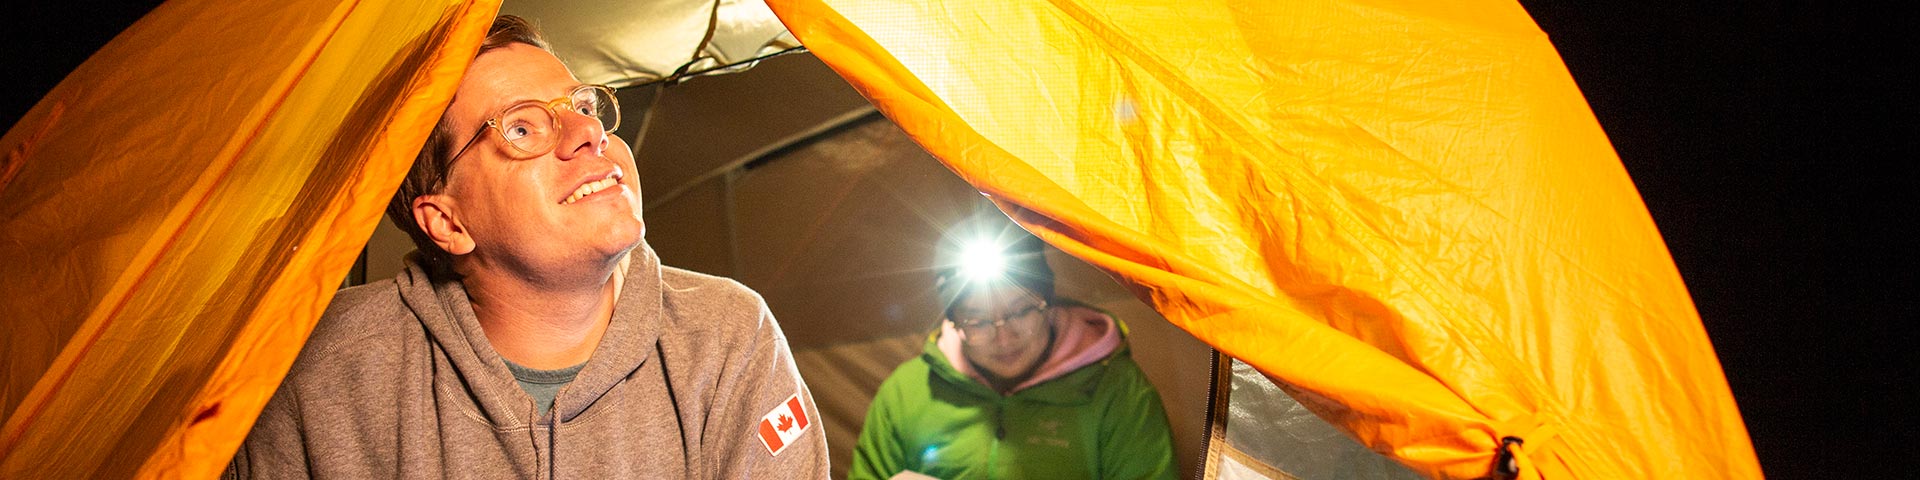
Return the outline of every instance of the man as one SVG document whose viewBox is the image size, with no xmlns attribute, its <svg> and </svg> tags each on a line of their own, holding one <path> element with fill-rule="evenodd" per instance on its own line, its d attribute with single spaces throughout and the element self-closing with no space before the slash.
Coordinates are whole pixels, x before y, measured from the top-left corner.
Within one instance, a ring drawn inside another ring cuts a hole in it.
<svg viewBox="0 0 1920 480">
<path fill-rule="evenodd" d="M 1159 396 L 1129 355 L 1123 325 L 1106 313 L 1054 295 L 1052 272 L 1042 255 L 1041 242 L 993 213 L 961 224 L 947 234 L 946 261 L 937 270 L 946 313 L 939 329 L 928 337 L 923 354 L 902 364 L 884 381 L 870 406 L 850 470 L 853 479 L 908 478 L 1077 478 L 1175 478 L 1169 426 Z"/>
<path fill-rule="evenodd" d="M 798 375 L 782 333 L 759 296 L 736 282 L 663 266 L 644 242 L 635 166 L 627 146 L 605 133 L 619 122 L 611 89 L 580 84 L 524 20 L 499 17 L 388 212 L 419 246 L 399 277 L 339 292 L 228 470 L 231 477 L 461 478 L 823 478 L 828 470 L 825 441 L 809 391 Z"/>
</svg>

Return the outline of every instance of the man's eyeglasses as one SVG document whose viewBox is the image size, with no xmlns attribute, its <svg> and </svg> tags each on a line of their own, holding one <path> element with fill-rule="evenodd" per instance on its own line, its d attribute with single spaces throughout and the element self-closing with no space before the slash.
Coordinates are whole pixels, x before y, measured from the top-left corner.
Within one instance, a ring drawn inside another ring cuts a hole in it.
<svg viewBox="0 0 1920 480">
<path fill-rule="evenodd" d="M 448 162 L 458 158 L 482 138 L 488 129 L 497 130 L 499 139 L 509 146 L 508 153 L 516 158 L 524 159 L 540 156 L 552 151 L 558 143 L 562 132 L 559 115 L 566 111 L 598 120 L 604 132 L 610 132 L 618 128 L 620 117 L 619 108 L 612 88 L 601 85 L 582 85 L 575 88 L 565 97 L 544 102 L 531 100 L 516 103 L 507 107 L 491 118 L 474 135 Z"/>
<path fill-rule="evenodd" d="M 1043 315 L 1046 305 L 1042 303 L 1027 306 L 1003 316 L 985 315 L 966 315 L 953 317 L 952 320 L 957 328 L 964 332 L 970 338 L 983 337 L 995 330 L 1003 327 L 1012 329 L 1019 332 L 1031 332 L 1038 324 Z"/>
</svg>

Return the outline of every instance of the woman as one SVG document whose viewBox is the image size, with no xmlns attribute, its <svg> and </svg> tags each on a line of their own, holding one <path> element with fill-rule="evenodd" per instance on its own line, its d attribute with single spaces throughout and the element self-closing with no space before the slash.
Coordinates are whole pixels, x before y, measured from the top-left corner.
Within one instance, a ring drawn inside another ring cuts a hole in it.
<svg viewBox="0 0 1920 480">
<path fill-rule="evenodd" d="M 1052 273 L 1042 253 L 1041 242 L 995 214 L 958 225 L 948 233 L 936 279 L 946 309 L 939 329 L 928 337 L 923 354 L 902 364 L 884 381 L 869 410 L 850 469 L 850 478 L 1128 478 L 1175 478 L 1168 423 L 1158 395 L 1128 353 L 1124 325 L 1105 312 L 1054 295 Z"/>
</svg>

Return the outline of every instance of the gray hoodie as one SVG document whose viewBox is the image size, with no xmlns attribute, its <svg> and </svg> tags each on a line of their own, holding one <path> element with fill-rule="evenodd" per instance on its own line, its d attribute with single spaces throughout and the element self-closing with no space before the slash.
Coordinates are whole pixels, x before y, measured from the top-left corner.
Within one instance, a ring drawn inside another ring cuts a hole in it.
<svg viewBox="0 0 1920 480">
<path fill-rule="evenodd" d="M 534 400 L 522 390 L 480 328 L 460 282 L 431 283 L 417 264 L 390 280 L 342 290 L 334 298 L 283 382 L 264 410 L 227 471 L 228 478 L 825 478 L 829 470 L 826 441 L 810 393 L 798 374 L 781 330 L 758 294 L 731 280 L 663 266 L 644 244 L 634 250 L 634 259 L 604 338 L 575 380 L 560 390 L 549 413 L 536 419 Z"/>
</svg>

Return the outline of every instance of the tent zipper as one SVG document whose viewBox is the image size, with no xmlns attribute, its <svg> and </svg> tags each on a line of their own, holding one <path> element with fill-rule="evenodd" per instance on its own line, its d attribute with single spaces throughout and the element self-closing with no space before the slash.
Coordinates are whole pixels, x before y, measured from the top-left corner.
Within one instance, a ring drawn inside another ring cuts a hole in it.
<svg viewBox="0 0 1920 480">
<path fill-rule="evenodd" d="M 1209 383 L 1205 413 L 1203 417 L 1205 423 L 1197 461 L 1193 464 L 1195 469 L 1191 478 L 1205 479 L 1213 478 L 1206 473 L 1213 467 L 1208 463 L 1211 447 L 1216 437 L 1221 435 L 1220 441 L 1224 441 L 1224 419 L 1216 419 L 1216 416 L 1223 416 L 1227 414 L 1226 404 L 1231 392 L 1231 362 L 1222 362 L 1224 355 L 1217 350 L 1209 349 L 1213 353 L 1209 360 L 1209 369 L 1213 374 L 1213 380 Z"/>
</svg>

